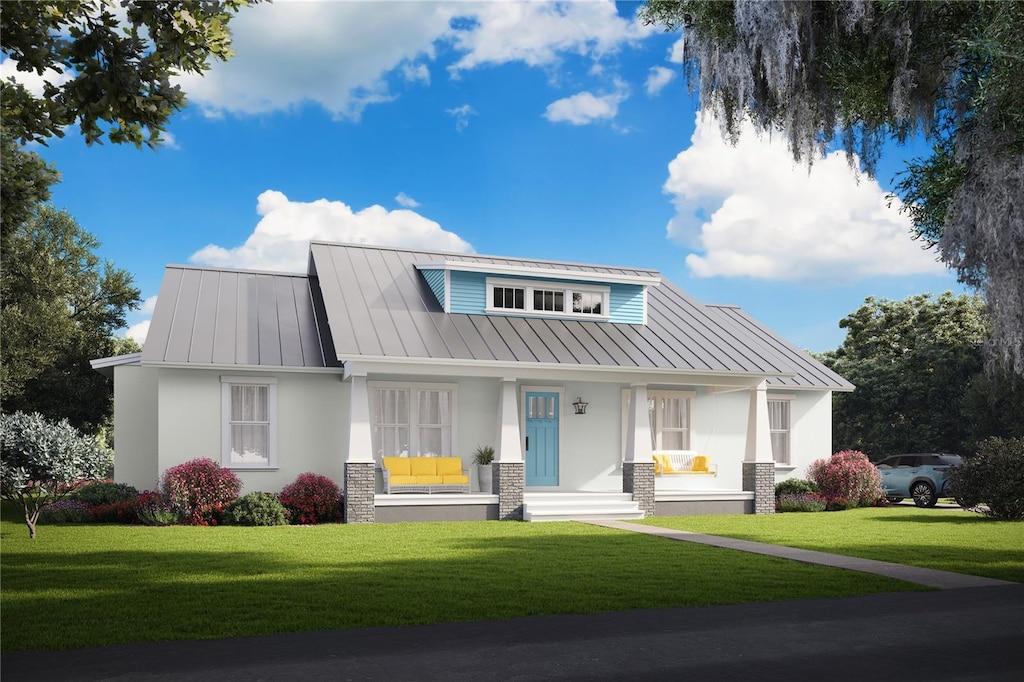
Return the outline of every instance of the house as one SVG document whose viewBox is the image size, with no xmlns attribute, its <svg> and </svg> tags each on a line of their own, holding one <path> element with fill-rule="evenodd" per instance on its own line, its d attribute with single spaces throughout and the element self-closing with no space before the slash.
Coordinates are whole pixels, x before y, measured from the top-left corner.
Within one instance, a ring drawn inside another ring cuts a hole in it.
<svg viewBox="0 0 1024 682">
<path fill-rule="evenodd" d="M 431 519 L 530 519 L 701 513 L 771 513 L 775 481 L 803 474 L 808 463 L 831 454 L 831 392 L 852 390 L 853 386 L 734 306 L 700 304 L 653 270 L 313 241 L 305 275 L 168 265 L 143 352 L 94 361 L 94 368 L 114 378 L 116 480 L 151 489 L 164 469 L 197 457 L 211 457 L 238 472 L 246 490 L 277 491 L 307 470 L 325 475 L 342 484 L 347 522 Z M 382 457 L 458 456 L 468 466 L 478 445 L 495 447 L 492 489 L 476 493 L 382 494 Z M 678 476 L 664 470 L 700 453 L 712 466 Z"/>
</svg>

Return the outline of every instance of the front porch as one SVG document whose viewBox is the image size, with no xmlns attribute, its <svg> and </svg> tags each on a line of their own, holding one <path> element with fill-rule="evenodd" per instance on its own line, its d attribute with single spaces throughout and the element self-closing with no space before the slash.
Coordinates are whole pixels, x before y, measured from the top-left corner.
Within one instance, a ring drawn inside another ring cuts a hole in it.
<svg viewBox="0 0 1024 682">
<path fill-rule="evenodd" d="M 374 499 L 375 521 L 384 522 L 499 520 L 499 496 L 495 494 L 473 493 L 399 494 L 375 494 Z M 527 491 L 523 495 L 522 517 L 524 521 L 599 520 L 618 520 L 641 519 L 645 516 L 631 494 L 617 491 Z M 664 490 L 655 492 L 655 515 L 722 514 L 744 514 L 754 512 L 754 491 L 707 489 L 699 490 Z"/>
</svg>

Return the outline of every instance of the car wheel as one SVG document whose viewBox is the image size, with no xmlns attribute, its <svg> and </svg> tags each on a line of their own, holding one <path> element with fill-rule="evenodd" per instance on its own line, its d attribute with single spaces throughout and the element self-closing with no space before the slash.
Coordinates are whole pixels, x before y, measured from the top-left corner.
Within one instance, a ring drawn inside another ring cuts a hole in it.
<svg viewBox="0 0 1024 682">
<path fill-rule="evenodd" d="M 910 492 L 916 506 L 921 507 L 934 507 L 938 501 L 933 487 L 928 483 L 924 481 L 920 481 L 912 485 Z"/>
<path fill-rule="evenodd" d="M 903 501 L 905 499 L 902 497 L 888 497 L 887 499 L 890 504 L 897 504 Z"/>
</svg>

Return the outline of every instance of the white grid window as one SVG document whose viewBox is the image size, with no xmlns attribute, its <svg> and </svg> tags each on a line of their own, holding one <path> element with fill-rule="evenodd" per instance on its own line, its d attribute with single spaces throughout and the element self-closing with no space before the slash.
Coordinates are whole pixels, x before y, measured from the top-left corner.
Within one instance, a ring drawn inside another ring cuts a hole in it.
<svg viewBox="0 0 1024 682">
<path fill-rule="evenodd" d="M 522 280 L 487 278 L 488 294 L 488 312 L 499 312 L 514 311 L 518 314 L 533 315 L 552 315 L 572 317 L 608 319 L 610 287 L 575 283 L 569 284 L 545 281 L 533 282 Z"/>
<path fill-rule="evenodd" d="M 222 465 L 233 468 L 272 468 L 276 466 L 275 450 L 276 408 L 276 379 L 251 379 L 235 377 L 222 377 L 222 404 L 223 426 Z"/>
<path fill-rule="evenodd" d="M 647 390 L 648 410 L 652 450 L 691 450 L 692 426 L 691 421 L 693 392 L 683 391 Z M 622 394 L 622 457 L 625 457 L 629 412 L 630 389 L 623 389 Z"/>
<path fill-rule="evenodd" d="M 790 414 L 791 400 L 768 399 L 769 424 L 773 457 L 777 464 L 790 464 Z"/>
<path fill-rule="evenodd" d="M 375 384 L 370 386 L 373 452 L 377 461 L 389 456 L 418 457 L 430 457 L 453 456 L 454 450 L 453 439 L 455 387 L 444 386 Z"/>
</svg>

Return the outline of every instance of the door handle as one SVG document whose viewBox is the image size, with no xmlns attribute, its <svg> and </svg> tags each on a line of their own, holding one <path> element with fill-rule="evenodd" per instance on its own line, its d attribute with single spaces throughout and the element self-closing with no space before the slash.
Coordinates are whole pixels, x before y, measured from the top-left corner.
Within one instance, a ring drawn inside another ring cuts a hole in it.
<svg viewBox="0 0 1024 682">
<path fill-rule="evenodd" d="M 526 448 L 525 448 L 528 452 L 529 448 L 529 437 L 527 436 L 525 440 L 526 440 Z"/>
</svg>

